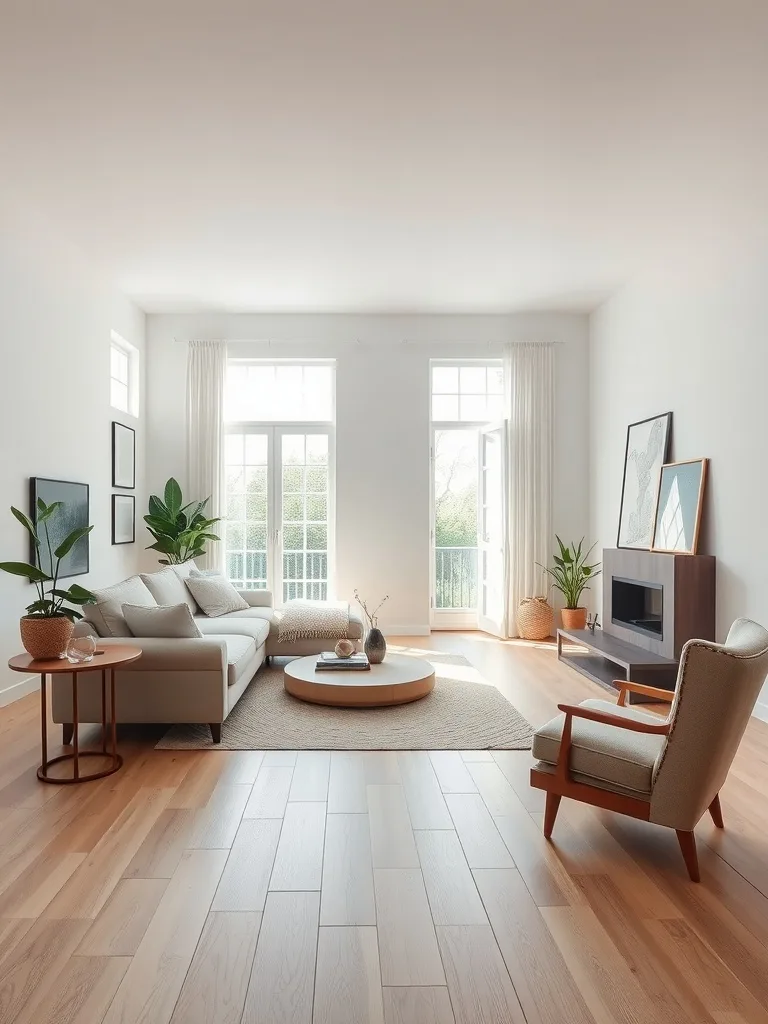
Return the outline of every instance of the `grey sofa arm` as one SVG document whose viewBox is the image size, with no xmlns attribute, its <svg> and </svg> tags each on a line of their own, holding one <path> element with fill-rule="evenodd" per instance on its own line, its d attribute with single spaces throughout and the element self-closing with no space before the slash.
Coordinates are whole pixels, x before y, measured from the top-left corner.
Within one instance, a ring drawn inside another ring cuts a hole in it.
<svg viewBox="0 0 768 1024">
<path fill-rule="evenodd" d="M 264 607 L 273 608 L 273 595 L 271 591 L 265 590 L 238 590 L 237 592 L 246 602 L 251 607 Z"/>
<path fill-rule="evenodd" d="M 228 662 L 225 642 L 208 637 L 198 638 L 171 638 L 112 637 L 108 638 L 96 638 L 97 650 L 119 645 L 139 646 L 142 651 L 142 657 L 124 668 L 128 671 L 138 670 L 151 671 L 217 671 L 221 673 L 226 687 Z"/>
</svg>

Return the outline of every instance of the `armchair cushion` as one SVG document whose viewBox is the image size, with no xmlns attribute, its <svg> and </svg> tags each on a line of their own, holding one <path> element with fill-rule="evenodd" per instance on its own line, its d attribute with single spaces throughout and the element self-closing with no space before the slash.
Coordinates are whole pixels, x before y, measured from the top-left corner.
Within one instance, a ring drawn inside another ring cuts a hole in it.
<svg viewBox="0 0 768 1024">
<path fill-rule="evenodd" d="M 640 797 L 648 797 L 651 792 L 654 768 L 664 746 L 666 736 L 637 733 L 574 717 L 572 727 L 572 746 L 569 766 L 574 776 L 582 776 L 605 784 L 602 788 L 620 787 L 617 791 Z M 533 739 L 532 754 L 540 761 L 553 765 L 557 764 L 565 715 L 559 715 L 537 730 Z M 592 699 L 581 702 L 581 706 L 611 714 L 657 725 L 663 720 L 657 716 L 640 712 L 633 707 L 620 707 L 609 701 Z M 584 777 L 575 781 L 587 781 Z"/>
</svg>

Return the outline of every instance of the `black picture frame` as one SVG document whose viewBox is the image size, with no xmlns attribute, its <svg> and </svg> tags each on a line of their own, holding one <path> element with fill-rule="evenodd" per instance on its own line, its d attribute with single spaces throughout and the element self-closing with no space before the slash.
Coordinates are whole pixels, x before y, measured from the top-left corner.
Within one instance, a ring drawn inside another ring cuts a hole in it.
<svg viewBox="0 0 768 1024">
<path fill-rule="evenodd" d="M 119 545 L 135 543 L 135 495 L 119 494 L 113 493 L 111 497 L 111 525 L 112 545 Z M 125 503 L 130 505 L 130 514 L 131 528 L 130 537 L 126 536 L 122 539 L 124 535 L 118 533 L 118 516 L 119 506 Z"/>
<path fill-rule="evenodd" d="M 31 477 L 29 481 L 30 517 L 35 522 L 39 497 L 48 505 L 60 500 L 64 507 L 48 523 L 48 533 L 53 551 L 74 529 L 90 526 L 90 505 L 89 484 L 45 478 Z M 60 562 L 58 578 L 63 579 L 89 573 L 89 535 L 84 535 Z M 42 542 L 38 551 L 30 539 L 30 563 L 38 565 L 50 574 L 51 565 L 48 555 L 48 545 L 43 532 Z"/>
<path fill-rule="evenodd" d="M 118 421 L 112 421 L 112 486 L 124 489 L 134 489 L 136 485 L 135 446 L 135 430 Z M 121 470 L 119 457 L 122 449 L 127 445 L 129 450 L 123 453 L 123 457 L 128 457 L 130 462 L 130 472 L 125 472 Z"/>
<path fill-rule="evenodd" d="M 617 540 L 617 548 L 643 550 L 650 550 L 652 544 L 656 510 L 656 501 L 661 467 L 669 462 L 672 436 L 672 411 L 629 424 L 627 428 Z"/>
</svg>

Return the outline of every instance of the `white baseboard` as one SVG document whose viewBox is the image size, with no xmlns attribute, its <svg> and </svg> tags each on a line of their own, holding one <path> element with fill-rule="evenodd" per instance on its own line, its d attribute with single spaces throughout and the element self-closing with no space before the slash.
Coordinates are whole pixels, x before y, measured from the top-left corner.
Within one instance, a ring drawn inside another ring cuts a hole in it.
<svg viewBox="0 0 768 1024">
<path fill-rule="evenodd" d="M 768 722 L 768 702 L 764 702 L 758 701 L 753 711 L 753 716 L 765 722 Z"/>
<path fill-rule="evenodd" d="M 431 631 L 428 625 L 409 626 L 399 625 L 389 625 L 381 628 L 385 636 L 429 636 Z"/>
<path fill-rule="evenodd" d="M 0 691 L 0 707 L 6 706 L 37 690 L 40 684 L 39 676 L 30 676 L 23 678 Z"/>
</svg>

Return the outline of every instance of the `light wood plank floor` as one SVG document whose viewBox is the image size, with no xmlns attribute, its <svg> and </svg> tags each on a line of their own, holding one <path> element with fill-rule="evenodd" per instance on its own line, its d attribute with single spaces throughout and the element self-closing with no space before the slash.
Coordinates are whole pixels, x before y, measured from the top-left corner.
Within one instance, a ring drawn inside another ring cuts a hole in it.
<svg viewBox="0 0 768 1024">
<path fill-rule="evenodd" d="M 155 752 L 158 729 L 121 729 L 125 768 L 108 779 L 74 788 L 45 787 L 34 778 L 39 756 L 38 699 L 31 696 L 0 711 L 0 1022 L 43 1024 L 527 1024 L 768 1024 L 768 725 L 752 720 L 722 796 L 726 830 L 720 833 L 705 819 L 697 829 L 703 884 L 688 882 L 673 832 L 564 802 L 551 844 L 542 839 L 543 795 L 527 786 L 528 752 Z M 437 634 L 406 646 L 463 654 L 536 725 L 551 716 L 558 701 L 576 701 L 602 691 L 556 661 L 553 646 L 502 643 L 478 634 Z"/>
</svg>

